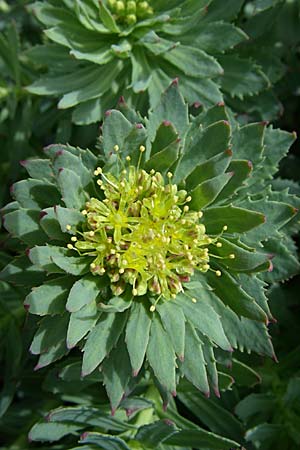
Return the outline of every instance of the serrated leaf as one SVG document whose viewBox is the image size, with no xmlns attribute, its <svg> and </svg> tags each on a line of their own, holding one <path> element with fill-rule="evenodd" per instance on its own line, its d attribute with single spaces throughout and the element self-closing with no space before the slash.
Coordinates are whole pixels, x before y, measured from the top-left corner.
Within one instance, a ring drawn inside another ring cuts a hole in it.
<svg viewBox="0 0 300 450">
<path fill-rule="evenodd" d="M 4 225 L 8 232 L 12 234 L 12 236 L 20 238 L 24 242 L 29 245 L 40 245 L 46 243 L 48 240 L 48 236 L 39 225 L 40 215 L 40 211 L 34 210 L 24 209 L 20 209 L 9 213 L 5 215 L 4 220 Z"/>
<path fill-rule="evenodd" d="M 182 308 L 187 319 L 192 323 L 194 327 L 223 349 L 228 351 L 232 350 L 230 344 L 223 330 L 220 318 L 213 308 L 205 302 L 202 296 L 202 291 L 190 290 L 191 295 L 197 299 L 196 303 L 192 302 L 191 298 L 183 294 L 178 294 L 175 301 Z"/>
<path fill-rule="evenodd" d="M 49 199 L 53 200 L 53 203 L 60 203 L 60 198 L 59 193 L 57 190 L 56 186 L 44 180 L 27 179 L 19 181 L 12 186 L 12 194 L 15 200 L 17 200 L 21 207 L 27 209 L 36 209 L 38 210 L 43 208 L 49 206 Z"/>
<path fill-rule="evenodd" d="M 165 121 L 171 122 L 179 133 L 179 137 L 183 140 L 188 126 L 188 113 L 187 106 L 184 102 L 183 98 L 178 89 L 177 83 L 174 81 L 162 95 L 160 101 L 156 106 L 149 114 L 149 118 L 147 122 L 147 128 L 150 141 L 153 142 L 158 128 L 161 123 Z"/>
<path fill-rule="evenodd" d="M 221 232 L 224 225 L 228 226 L 228 232 L 233 233 L 244 233 L 265 223 L 265 217 L 263 214 L 230 205 L 228 206 L 216 207 L 212 207 L 206 210 L 202 220 L 207 229 L 207 234 L 217 234 Z"/>
<path fill-rule="evenodd" d="M 95 325 L 99 316 L 99 314 L 95 300 L 94 300 L 84 306 L 78 311 L 71 313 L 68 327 L 67 336 L 67 346 L 69 349 L 75 347 L 76 345 Z"/>
<path fill-rule="evenodd" d="M 60 316 L 47 316 L 42 319 L 39 327 L 34 337 L 30 347 L 30 352 L 35 355 L 43 353 L 47 353 L 51 348 L 63 342 L 64 343 L 65 338 L 67 330 L 68 319 L 68 315 L 65 314 Z"/>
<path fill-rule="evenodd" d="M 28 437 L 30 441 L 53 442 L 57 441 L 70 434 L 77 435 L 78 430 L 82 429 L 82 425 L 69 424 L 45 423 L 41 422 L 34 425 L 30 431 Z"/>
<path fill-rule="evenodd" d="M 157 446 L 163 443 L 167 439 L 173 435 L 177 430 L 176 426 L 172 421 L 164 420 L 160 420 L 144 426 L 140 427 L 134 439 L 139 441 L 148 448 L 157 448 Z"/>
<path fill-rule="evenodd" d="M 203 182 L 190 192 L 192 199 L 190 205 L 192 209 L 196 210 L 200 210 L 205 207 L 210 205 L 218 196 L 226 186 L 232 177 L 232 173 L 226 173 L 218 176 L 209 180 Z"/>
<path fill-rule="evenodd" d="M 28 309 L 30 313 L 40 315 L 40 316 L 47 315 L 54 315 L 61 314 L 65 311 L 65 307 L 70 288 L 71 288 L 73 280 L 68 277 L 60 277 L 45 283 L 37 288 L 33 288 L 31 293 L 27 296 L 25 300 L 24 305 Z"/>
<path fill-rule="evenodd" d="M 89 274 L 88 274 L 81 278 L 74 283 L 71 289 L 67 300 L 66 309 L 71 312 L 77 312 L 83 307 L 95 300 L 99 294 L 100 289 L 106 285 L 105 281 L 103 278 Z"/>
<path fill-rule="evenodd" d="M 50 273 L 63 273 L 63 270 L 53 263 L 53 259 L 54 255 L 66 254 L 66 249 L 59 247 L 47 245 L 43 246 L 36 246 L 29 250 L 28 256 L 31 262 L 36 266 Z"/>
<path fill-rule="evenodd" d="M 181 367 L 182 371 L 187 379 L 195 386 L 201 391 L 208 395 L 210 391 L 207 377 L 204 357 L 202 349 L 203 343 L 202 343 L 193 326 L 188 320 L 186 324 L 184 360 Z"/>
<path fill-rule="evenodd" d="M 132 128 L 132 124 L 126 119 L 120 111 L 115 110 L 111 110 L 107 112 L 103 125 L 103 130 L 104 152 L 108 158 L 113 151 L 116 144 L 122 150 L 123 148 L 123 144 L 126 137 L 130 132 Z"/>
<path fill-rule="evenodd" d="M 131 377 L 132 367 L 131 369 L 130 361 L 126 347 L 124 341 L 121 341 L 115 349 L 111 353 L 107 359 L 103 362 L 102 367 L 102 371 L 104 380 L 104 384 L 111 404 L 112 412 L 119 406 L 128 384 Z"/>
<path fill-rule="evenodd" d="M 233 439 L 239 442 L 242 442 L 243 436 L 245 431 L 240 421 L 224 408 L 220 405 L 209 399 L 205 398 L 193 389 L 188 392 L 179 392 L 178 396 L 181 402 L 211 430 L 215 433 L 218 433 L 226 438 Z"/>
<path fill-rule="evenodd" d="M 109 354 L 111 350 L 116 344 L 124 328 L 127 316 L 126 313 L 120 314 L 109 313 L 107 314 L 102 314 L 99 321 L 88 336 L 84 349 L 82 368 L 82 372 L 83 376 L 90 374 L 103 360 L 107 354 Z"/>
<path fill-rule="evenodd" d="M 0 280 L 2 280 L 20 285 L 25 285 L 40 284 L 44 280 L 45 276 L 44 271 L 32 265 L 30 261 L 27 256 L 22 256 L 16 258 L 6 265 L 0 273 Z"/>
<path fill-rule="evenodd" d="M 53 261 L 55 265 L 65 272 L 72 275 L 76 276 L 80 276 L 86 274 L 90 269 L 91 258 L 87 257 L 82 257 L 68 256 L 62 253 L 58 253 L 51 256 L 51 260 Z"/>
<path fill-rule="evenodd" d="M 131 363 L 133 370 L 134 376 L 138 373 L 142 366 L 145 357 L 146 351 L 148 345 L 151 322 L 151 318 L 150 314 L 147 310 L 143 302 L 134 301 L 130 310 L 130 313 L 126 328 L 126 335 L 125 340 Z"/>
<path fill-rule="evenodd" d="M 45 159 L 29 159 L 21 162 L 22 165 L 26 170 L 31 178 L 33 178 L 37 180 L 46 180 L 51 182 L 54 178 L 54 176 L 51 165 L 49 160 Z"/>
<path fill-rule="evenodd" d="M 232 440 L 222 437 L 210 432 L 200 429 L 196 430 L 192 429 L 190 430 L 184 430 L 180 431 L 169 438 L 164 442 L 168 445 L 172 445 L 177 446 L 184 447 L 188 446 L 196 448 L 208 448 L 212 450 L 224 450 L 224 448 L 238 447 L 240 445 L 238 443 Z"/>
<path fill-rule="evenodd" d="M 81 438 L 80 443 L 89 443 L 94 444 L 98 446 L 104 450 L 130 450 L 130 449 L 127 445 L 124 440 L 116 436 L 107 435 L 96 432 L 86 432 Z"/>
<path fill-rule="evenodd" d="M 182 310 L 179 306 L 172 302 L 167 301 L 157 306 L 157 309 L 161 318 L 164 327 L 168 334 L 174 348 L 175 352 L 179 358 L 183 360 L 184 356 L 185 342 L 185 317 Z"/>
<path fill-rule="evenodd" d="M 175 371 L 175 353 L 172 344 L 168 335 L 162 326 L 161 321 L 158 315 L 154 312 L 151 325 L 149 342 L 146 353 L 148 361 L 153 370 L 155 375 L 160 383 L 170 392 L 176 392 Z"/>
</svg>

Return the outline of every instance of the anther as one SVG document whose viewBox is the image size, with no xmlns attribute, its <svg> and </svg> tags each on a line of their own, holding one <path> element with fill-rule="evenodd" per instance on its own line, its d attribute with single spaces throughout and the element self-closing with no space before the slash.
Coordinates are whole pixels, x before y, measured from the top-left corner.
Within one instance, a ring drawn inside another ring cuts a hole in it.
<svg viewBox="0 0 300 450">
<path fill-rule="evenodd" d="M 90 231 L 89 234 L 90 237 L 92 237 L 96 234 L 95 233 L 94 231 Z"/>
<path fill-rule="evenodd" d="M 190 202 L 192 199 L 191 195 L 190 197 L 189 195 L 186 199 L 186 202 Z"/>
<path fill-rule="evenodd" d="M 96 268 L 96 264 L 95 263 L 91 263 L 90 266 L 90 267 L 92 270 Z"/>
<path fill-rule="evenodd" d="M 82 210 L 81 213 L 83 215 L 87 215 L 87 211 L 86 210 Z"/>
<path fill-rule="evenodd" d="M 173 176 L 173 173 L 172 172 L 169 172 L 168 171 L 167 176 L 170 180 Z"/>
<path fill-rule="evenodd" d="M 71 225 L 67 224 L 66 226 L 66 230 L 69 231 L 71 230 Z"/>
<path fill-rule="evenodd" d="M 220 277 L 222 274 L 223 273 L 219 270 L 218 269 L 215 273 L 217 277 Z"/>
<path fill-rule="evenodd" d="M 97 183 L 100 187 L 101 186 L 103 185 L 103 181 L 99 179 L 98 178 Z"/>
<path fill-rule="evenodd" d="M 229 257 L 231 259 L 235 259 L 236 255 L 235 257 L 235 254 L 230 254 Z"/>
<path fill-rule="evenodd" d="M 151 305 L 150 309 L 149 307 L 150 312 L 153 312 L 151 313 L 155 312 L 156 308 L 155 305 Z"/>
<path fill-rule="evenodd" d="M 131 157 L 130 156 L 126 156 L 125 160 L 126 158 L 126 161 L 130 162 L 128 161 L 131 161 Z"/>
<path fill-rule="evenodd" d="M 137 296 L 138 292 L 137 289 L 134 288 L 132 291 L 132 294 L 135 296 Z"/>
<path fill-rule="evenodd" d="M 74 248 L 72 244 L 68 244 L 67 247 L 69 250 L 75 249 Z"/>
<path fill-rule="evenodd" d="M 142 145 L 139 147 L 139 149 L 141 153 L 145 152 L 146 148 Z"/>
<path fill-rule="evenodd" d="M 221 248 L 222 247 L 222 243 L 221 242 L 217 242 L 216 245 L 216 247 Z"/>
<path fill-rule="evenodd" d="M 188 212 L 189 210 L 189 206 L 185 205 L 183 209 L 184 212 Z"/>
<path fill-rule="evenodd" d="M 223 231 L 227 231 L 228 230 L 228 226 L 226 225 L 223 226 Z"/>
<path fill-rule="evenodd" d="M 197 303 L 197 299 L 195 298 L 193 298 L 191 299 L 193 303 Z"/>
<path fill-rule="evenodd" d="M 77 237 L 73 236 L 71 237 L 71 241 L 76 242 L 77 241 Z"/>
<path fill-rule="evenodd" d="M 119 146 L 116 144 L 113 148 L 115 152 L 118 152 L 119 150 Z"/>
</svg>

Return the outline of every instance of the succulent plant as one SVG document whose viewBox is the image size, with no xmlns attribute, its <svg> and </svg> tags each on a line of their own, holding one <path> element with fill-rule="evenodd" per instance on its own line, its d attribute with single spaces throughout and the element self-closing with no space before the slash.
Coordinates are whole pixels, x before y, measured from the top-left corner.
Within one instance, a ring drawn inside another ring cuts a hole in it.
<svg viewBox="0 0 300 450">
<path fill-rule="evenodd" d="M 267 106 L 274 102 L 274 96 L 269 88 L 284 72 L 280 54 L 271 38 L 267 40 L 268 45 L 258 44 L 254 35 L 248 43 L 248 35 L 234 24 L 234 20 L 242 11 L 243 1 L 197 0 L 189 1 L 179 0 L 165 1 L 157 0 L 145 1 L 109 0 L 69 1 L 48 0 L 34 3 L 31 9 L 45 28 L 46 42 L 30 50 L 27 55 L 42 68 L 47 67 L 47 71 L 28 88 L 31 93 L 60 98 L 58 107 L 62 109 L 73 108 L 73 122 L 80 124 L 92 123 L 100 120 L 104 113 L 123 94 L 127 102 L 145 113 L 149 105 L 153 108 L 158 101 L 162 90 L 166 88 L 175 77 L 180 77 L 182 94 L 190 104 L 202 104 L 208 108 L 223 100 L 223 93 L 230 99 L 234 99 L 233 106 L 244 112 L 253 110 L 252 96 L 262 92 L 266 97 L 264 104 L 266 111 L 259 111 L 259 115 L 266 115 L 265 119 L 271 119 Z M 280 10 L 282 2 L 268 7 L 269 20 L 268 25 L 272 24 Z M 261 16 L 251 21 L 250 32 L 257 25 L 261 36 Z M 245 96 L 249 103 L 249 109 L 247 102 L 239 103 Z"/>
<path fill-rule="evenodd" d="M 40 355 L 36 370 L 61 358 L 77 345 L 83 352 L 82 377 L 100 367 L 113 411 L 117 408 L 134 377 L 149 369 L 167 404 L 170 393 L 175 395 L 177 382 L 183 376 L 208 396 L 211 389 L 219 396 L 215 351 L 232 352 L 235 348 L 275 357 L 266 326 L 273 319 L 267 305 L 266 282 L 274 264 L 278 279 L 288 278 L 299 266 L 293 255 L 294 249 L 290 235 L 298 224 L 287 225 L 297 214 L 294 204 L 297 199 L 286 190 L 278 191 L 271 187 L 272 175 L 277 169 L 278 162 L 286 153 L 295 136 L 260 123 L 240 127 L 227 113 L 223 104 L 219 104 L 193 118 L 189 118 L 187 105 L 180 94 L 176 79 L 162 96 L 159 102 L 144 120 L 122 100 L 118 110 L 109 110 L 106 114 L 99 143 L 99 156 L 89 150 L 61 145 L 51 145 L 45 149 L 46 159 L 31 159 L 22 162 L 30 177 L 14 184 L 11 191 L 15 200 L 4 208 L 4 225 L 11 235 L 20 240 L 20 255 L 1 272 L 1 280 L 33 287 L 24 302 L 29 313 L 42 317 L 30 348 L 33 354 Z"/>
</svg>

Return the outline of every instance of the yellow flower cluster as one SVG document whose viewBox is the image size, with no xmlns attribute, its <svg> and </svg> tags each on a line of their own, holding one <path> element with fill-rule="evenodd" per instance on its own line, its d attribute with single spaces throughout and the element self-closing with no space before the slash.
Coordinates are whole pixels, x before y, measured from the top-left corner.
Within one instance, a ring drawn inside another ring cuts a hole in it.
<svg viewBox="0 0 300 450">
<path fill-rule="evenodd" d="M 148 172 L 131 166 L 122 171 L 119 180 L 110 173 L 104 174 L 101 168 L 95 169 L 95 176 L 100 176 L 97 183 L 101 190 L 98 198 L 91 198 L 86 204 L 82 213 L 86 218 L 85 229 L 71 238 L 73 244 L 68 244 L 68 249 L 75 249 L 82 255 L 94 256 L 94 259 L 90 266 L 91 271 L 95 276 L 107 274 L 110 278 L 112 291 L 116 295 L 122 294 L 127 286 L 131 286 L 132 294 L 140 297 L 149 291 L 155 295 L 170 299 L 183 290 L 182 283 L 188 282 L 195 269 L 204 272 L 210 269 L 208 246 L 218 239 L 207 237 L 205 227 L 199 220 L 202 216 L 202 212 L 190 211 L 188 204 L 192 199 L 185 190 L 178 190 L 177 186 L 171 183 L 172 174 L 168 173 L 165 181 L 161 173 L 153 171 Z"/>
</svg>

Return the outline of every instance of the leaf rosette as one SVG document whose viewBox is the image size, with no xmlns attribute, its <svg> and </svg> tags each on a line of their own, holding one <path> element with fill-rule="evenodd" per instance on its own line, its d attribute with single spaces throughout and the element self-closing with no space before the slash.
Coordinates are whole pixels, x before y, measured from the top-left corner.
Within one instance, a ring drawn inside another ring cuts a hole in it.
<svg viewBox="0 0 300 450">
<path fill-rule="evenodd" d="M 30 313 L 42 317 L 31 346 L 31 352 L 39 356 L 37 368 L 42 368 L 61 358 L 77 345 L 83 352 L 82 377 L 100 368 L 113 410 L 117 407 L 136 376 L 149 368 L 165 399 L 171 393 L 175 394 L 179 378 L 185 377 L 207 396 L 212 388 L 218 396 L 218 375 L 214 353 L 217 349 L 231 353 L 236 348 L 275 357 L 266 326 L 271 318 L 264 289 L 274 262 L 277 279 L 283 279 L 298 271 L 298 263 L 293 254 L 291 235 L 295 226 L 289 228 L 288 223 L 296 216 L 295 197 L 286 190 L 277 192 L 269 186 L 272 174 L 294 139 L 294 135 L 267 127 L 264 122 L 240 127 L 227 113 L 223 104 L 219 104 L 191 119 L 188 115 L 188 109 L 174 81 L 145 120 L 122 100 L 118 110 L 110 110 L 106 114 L 99 143 L 100 155 L 69 146 L 53 145 L 45 149 L 47 159 L 33 159 L 22 162 L 31 177 L 14 184 L 12 190 L 14 201 L 3 209 L 6 230 L 30 248 L 2 270 L 1 279 L 33 287 L 24 304 Z M 286 263 L 281 271 L 281 261 L 284 256 Z"/>
<path fill-rule="evenodd" d="M 149 106 L 154 107 L 158 101 L 162 90 L 166 88 L 175 77 L 180 77 L 182 95 L 191 105 L 200 103 L 209 108 L 223 99 L 223 93 L 230 99 L 235 98 L 234 107 L 243 111 L 248 111 L 238 103 L 245 97 L 253 110 L 253 95 L 265 93 L 269 105 L 271 93 L 267 91 L 273 82 L 268 76 L 274 61 L 264 55 L 273 54 L 281 78 L 282 72 L 280 58 L 273 42 L 263 47 L 263 58 L 258 50 L 262 43 L 251 46 L 248 42 L 248 35 L 233 22 L 242 11 L 243 2 L 239 0 L 235 2 L 214 0 L 189 1 L 177 0 L 168 1 L 154 0 L 149 1 L 113 0 L 63 1 L 50 0 L 33 3 L 32 12 L 45 27 L 46 42 L 42 45 L 33 47 L 28 53 L 29 58 L 42 68 L 47 67 L 47 73 L 28 87 L 29 92 L 45 96 L 50 95 L 61 99 L 57 106 L 62 109 L 73 108 L 72 119 L 77 125 L 97 122 L 121 95 L 125 95 L 127 102 L 145 113 Z M 263 111 L 267 119 L 271 115 Z M 55 59 L 56 65 L 48 64 Z"/>
</svg>

